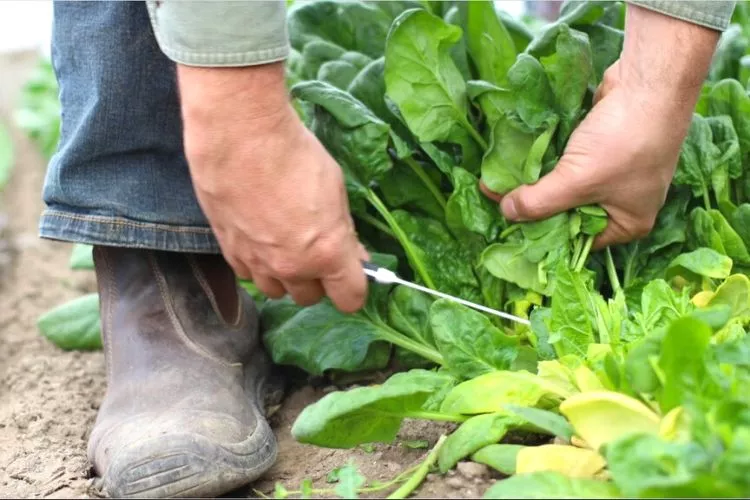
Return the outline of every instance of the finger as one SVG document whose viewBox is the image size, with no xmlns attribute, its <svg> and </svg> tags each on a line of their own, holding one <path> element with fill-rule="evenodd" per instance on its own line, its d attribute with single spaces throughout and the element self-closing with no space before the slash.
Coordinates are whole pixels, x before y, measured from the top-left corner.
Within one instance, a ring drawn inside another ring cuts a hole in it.
<svg viewBox="0 0 750 500">
<path fill-rule="evenodd" d="M 491 191 L 480 179 L 479 184 L 479 188 L 482 193 L 488 198 L 498 203 L 502 202 L 504 195 Z"/>
<path fill-rule="evenodd" d="M 632 229 L 620 223 L 610 215 L 608 222 L 607 229 L 596 237 L 592 246 L 592 250 L 599 250 L 609 246 L 629 243 L 634 240 L 646 237 L 653 227 L 655 220 L 655 216 L 650 219 L 632 221 Z"/>
<path fill-rule="evenodd" d="M 357 311 L 362 308 L 367 296 L 367 281 L 359 258 L 347 258 L 338 271 L 322 279 L 322 284 L 326 294 L 340 311 L 347 313 L 352 313 Z"/>
<path fill-rule="evenodd" d="M 253 275 L 254 283 L 263 294 L 270 298 L 278 299 L 283 297 L 286 293 L 286 290 L 279 280 L 257 272 Z"/>
<path fill-rule="evenodd" d="M 319 280 L 311 280 L 307 281 L 300 281 L 296 282 L 288 281 L 282 281 L 281 283 L 288 293 L 297 304 L 301 306 L 310 306 L 319 302 L 325 294 L 323 287 Z"/>
<path fill-rule="evenodd" d="M 243 262 L 227 256 L 224 256 L 225 260 L 229 263 L 230 267 L 234 270 L 236 276 L 240 279 L 249 281 L 253 281 L 253 276 L 251 271 L 249 267 L 244 264 Z"/>
<path fill-rule="evenodd" d="M 502 212 L 507 219 L 520 222 L 543 219 L 575 207 L 587 204 L 592 201 L 588 192 L 571 173 L 571 168 L 565 162 L 564 157 L 551 172 L 540 179 L 536 184 L 520 186 L 503 197 L 501 204 Z"/>
<path fill-rule="evenodd" d="M 372 259 L 369 253 L 366 249 L 363 244 L 359 243 L 359 250 L 360 260 L 365 261 L 363 262 L 368 262 Z"/>
</svg>

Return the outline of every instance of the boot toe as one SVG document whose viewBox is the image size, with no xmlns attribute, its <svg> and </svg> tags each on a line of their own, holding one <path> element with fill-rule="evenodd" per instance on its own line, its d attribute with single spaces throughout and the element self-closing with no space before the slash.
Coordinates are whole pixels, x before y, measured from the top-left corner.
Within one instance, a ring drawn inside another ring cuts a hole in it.
<svg viewBox="0 0 750 500">
<path fill-rule="evenodd" d="M 111 431 L 99 444 L 105 447 L 109 457 L 103 476 L 103 487 L 110 496 L 120 498 L 215 497 L 252 482 L 269 469 L 275 460 L 277 452 L 275 438 L 267 423 L 261 419 L 252 432 L 240 440 L 235 440 L 239 426 L 237 422 L 222 416 L 203 417 L 200 426 L 164 426 L 164 422 L 152 420 L 139 426 L 140 432 L 128 432 L 134 422 Z"/>
</svg>

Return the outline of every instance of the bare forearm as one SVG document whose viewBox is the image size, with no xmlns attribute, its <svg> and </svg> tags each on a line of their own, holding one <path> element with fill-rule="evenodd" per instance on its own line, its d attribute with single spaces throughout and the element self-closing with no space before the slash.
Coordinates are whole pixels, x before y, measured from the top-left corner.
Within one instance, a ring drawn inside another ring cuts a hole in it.
<svg viewBox="0 0 750 500">
<path fill-rule="evenodd" d="M 620 75 L 624 84 L 648 90 L 654 94 L 655 98 L 666 100 L 692 108 L 697 100 L 703 82 L 706 78 L 714 51 L 720 35 L 719 31 L 708 28 L 634 5 L 629 5 L 626 17 L 626 30 L 624 46 L 620 62 Z"/>
</svg>

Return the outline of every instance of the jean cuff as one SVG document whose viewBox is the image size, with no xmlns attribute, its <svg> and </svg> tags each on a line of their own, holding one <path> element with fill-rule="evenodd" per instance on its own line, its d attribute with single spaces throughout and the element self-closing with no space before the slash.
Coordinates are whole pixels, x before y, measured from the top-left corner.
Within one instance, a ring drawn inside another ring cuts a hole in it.
<svg viewBox="0 0 750 500">
<path fill-rule="evenodd" d="M 205 253 L 216 254 L 220 253 L 220 248 L 210 227 L 174 225 L 136 221 L 116 216 L 91 215 L 48 209 L 42 214 L 39 231 L 41 238 L 94 245 L 135 248 L 190 253 Z"/>
</svg>

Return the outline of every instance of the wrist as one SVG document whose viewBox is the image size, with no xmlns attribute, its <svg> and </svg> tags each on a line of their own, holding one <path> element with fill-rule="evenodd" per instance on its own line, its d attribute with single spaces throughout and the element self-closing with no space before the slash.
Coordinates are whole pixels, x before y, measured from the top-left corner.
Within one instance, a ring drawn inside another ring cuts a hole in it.
<svg viewBox="0 0 750 500">
<path fill-rule="evenodd" d="M 283 62 L 262 65 L 243 67 L 196 67 L 177 64 L 178 85 L 183 118 L 186 127 L 197 123 L 200 127 L 227 127 L 227 122 L 233 122 L 235 128 L 241 129 L 244 134 L 248 134 L 248 127 L 252 129 L 264 130 L 287 113 L 290 107 L 290 103 L 286 89 Z"/>
<path fill-rule="evenodd" d="M 638 6 L 629 3 L 627 8 L 625 38 L 622 54 L 618 70 L 618 78 L 623 85 L 634 92 L 653 97 L 654 102 L 686 108 L 691 112 L 697 100 L 703 83 L 708 73 L 712 58 L 720 35 L 718 31 Z"/>
</svg>

